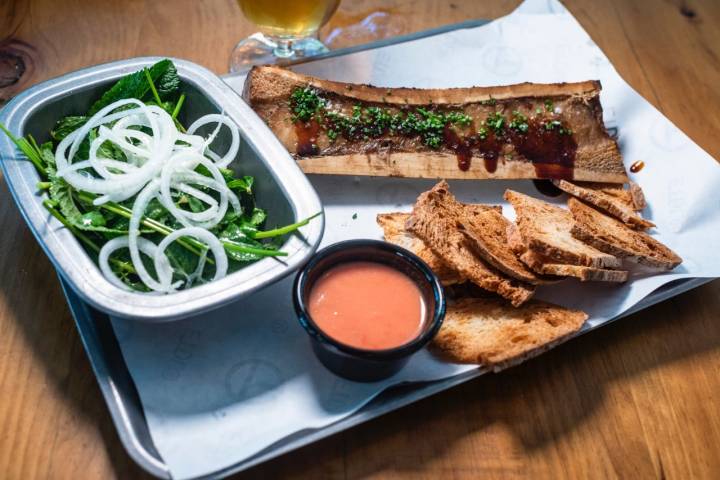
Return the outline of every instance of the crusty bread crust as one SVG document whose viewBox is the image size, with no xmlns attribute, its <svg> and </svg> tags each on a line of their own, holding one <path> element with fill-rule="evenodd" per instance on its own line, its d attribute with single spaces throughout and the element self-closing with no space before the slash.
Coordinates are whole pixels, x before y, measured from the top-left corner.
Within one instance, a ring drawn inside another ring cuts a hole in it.
<svg viewBox="0 0 720 480">
<path fill-rule="evenodd" d="M 589 316 L 583 312 L 533 300 L 518 308 L 511 307 L 501 300 L 484 298 L 467 298 L 448 305 L 444 323 L 433 342 L 433 349 L 452 362 L 476 364 L 498 371 L 526 360 L 539 354 L 562 342 L 580 329 Z"/>
<path fill-rule="evenodd" d="M 640 211 L 646 208 L 647 204 L 643 191 L 639 185 L 635 182 L 629 181 L 629 191 L 632 201 L 634 210 Z"/>
<path fill-rule="evenodd" d="M 617 220 L 605 215 L 592 207 L 575 198 L 569 198 L 568 205 L 575 221 L 572 231 L 573 236 L 607 253 L 659 270 L 671 270 L 681 263 L 683 259 L 670 249 L 644 232 L 633 230 Z"/>
<path fill-rule="evenodd" d="M 630 198 L 630 203 L 621 200 L 601 190 L 578 185 L 565 180 L 554 180 L 553 183 L 559 188 L 567 193 L 593 205 L 607 213 L 619 219 L 632 228 L 639 229 L 644 229 L 655 227 L 655 224 L 639 216 L 634 210 L 634 200 Z M 630 191 L 627 191 L 629 197 Z"/>
<path fill-rule="evenodd" d="M 577 180 L 618 183 L 627 182 L 627 177 L 617 144 L 608 136 L 602 124 L 602 112 L 597 100 L 601 87 L 597 80 L 574 83 L 539 84 L 526 83 L 504 86 L 436 89 L 397 88 L 391 89 L 329 81 L 300 74 L 278 67 L 265 66 L 252 68 L 244 84 L 243 97 L 270 126 L 291 153 L 297 154 L 297 136 L 291 125 L 287 124 L 288 115 L 287 104 L 291 94 L 299 86 L 309 86 L 340 96 L 349 103 L 358 102 L 380 103 L 389 107 L 444 105 L 457 107 L 487 101 L 519 98 L 540 100 L 559 97 L 577 99 L 584 108 L 592 102 L 597 107 L 589 107 L 595 133 L 592 142 L 579 145 L 575 155 L 573 178 Z M 533 179 L 539 177 L 533 164 L 519 155 L 505 156 L 501 152 L 496 171 L 490 173 L 481 158 L 475 156 L 467 171 L 459 170 L 457 156 L 451 152 L 423 149 L 416 151 L 386 151 L 380 150 L 325 154 L 320 156 L 298 156 L 298 164 L 305 173 L 459 179 Z"/>
</svg>

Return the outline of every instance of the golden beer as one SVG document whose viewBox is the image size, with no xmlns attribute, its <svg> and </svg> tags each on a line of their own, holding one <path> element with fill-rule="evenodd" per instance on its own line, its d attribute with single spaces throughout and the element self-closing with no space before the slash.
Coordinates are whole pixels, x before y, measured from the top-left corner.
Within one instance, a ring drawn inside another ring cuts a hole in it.
<svg viewBox="0 0 720 480">
<path fill-rule="evenodd" d="M 237 0 L 245 16 L 259 27 L 263 33 L 276 36 L 302 37 L 313 34 L 329 19 L 338 7 L 340 0 Z"/>
</svg>

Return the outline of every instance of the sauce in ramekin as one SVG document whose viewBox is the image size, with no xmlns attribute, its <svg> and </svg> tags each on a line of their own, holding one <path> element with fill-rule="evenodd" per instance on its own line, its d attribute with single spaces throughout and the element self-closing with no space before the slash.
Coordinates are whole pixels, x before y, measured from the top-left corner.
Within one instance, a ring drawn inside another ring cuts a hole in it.
<svg viewBox="0 0 720 480">
<path fill-rule="evenodd" d="M 309 312 L 315 324 L 328 336 L 344 344 L 357 348 L 371 350 L 389 349 L 403 345 L 418 337 L 422 331 L 426 320 L 426 308 L 422 293 L 415 282 L 405 274 L 389 266 L 379 263 L 367 261 L 356 261 L 338 265 L 325 272 L 315 283 L 309 295 Z"/>
</svg>

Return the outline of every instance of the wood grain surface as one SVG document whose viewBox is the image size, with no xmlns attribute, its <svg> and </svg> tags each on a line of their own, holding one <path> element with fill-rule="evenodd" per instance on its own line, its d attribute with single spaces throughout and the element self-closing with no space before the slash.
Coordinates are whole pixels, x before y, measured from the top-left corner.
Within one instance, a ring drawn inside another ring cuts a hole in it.
<svg viewBox="0 0 720 480">
<path fill-rule="evenodd" d="M 552 478 L 719 478 L 720 474 L 720 284 L 716 281 L 573 341 L 510 371 L 483 377 L 249 471 L 242 478 Z M 124 452 L 110 419 L 51 266 L 20 217 L 4 182 L 0 185 L 0 479 L 147 478 Z M 236 40 L 254 31 L 232 0 L 177 0 L 170 2 L 135 0 L 5 0 L 0 3 L 0 101 L 39 81 L 96 63 L 145 54 L 185 57 L 224 74 L 229 53 Z M 566 4 L 630 84 L 715 157 L 720 159 L 720 3 L 714 0 L 607 0 L 569 0 Z M 391 34 L 402 34 L 474 18 L 492 18 L 512 11 L 517 1 L 430 0 L 346 1 L 323 31 L 335 47 L 367 41 L 367 35 L 352 26 L 369 17 Z M 678 158 L 678 175 L 682 174 L 683 158 Z"/>
</svg>

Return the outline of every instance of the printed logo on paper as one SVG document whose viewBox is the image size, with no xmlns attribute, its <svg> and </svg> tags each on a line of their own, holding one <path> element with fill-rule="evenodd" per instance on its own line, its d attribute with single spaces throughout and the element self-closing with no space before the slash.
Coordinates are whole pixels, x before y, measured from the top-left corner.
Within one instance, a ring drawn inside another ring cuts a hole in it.
<svg viewBox="0 0 720 480">
<path fill-rule="evenodd" d="M 238 363 L 232 366 L 229 370 L 225 378 L 225 387 L 228 394 L 233 398 L 240 401 L 271 393 L 275 390 L 282 384 L 283 380 L 281 370 L 268 361 L 261 359 L 249 359 Z"/>
<path fill-rule="evenodd" d="M 174 381 L 179 379 L 194 355 L 193 351 L 199 345 L 201 336 L 201 331 L 191 329 L 181 332 L 175 345 L 172 351 L 170 360 L 162 372 L 161 375 L 164 380 L 170 381 Z"/>
</svg>

